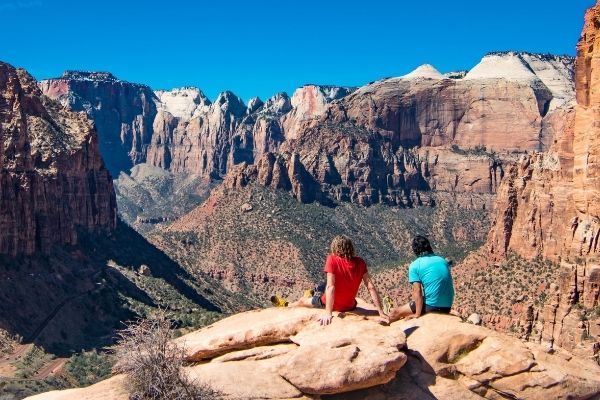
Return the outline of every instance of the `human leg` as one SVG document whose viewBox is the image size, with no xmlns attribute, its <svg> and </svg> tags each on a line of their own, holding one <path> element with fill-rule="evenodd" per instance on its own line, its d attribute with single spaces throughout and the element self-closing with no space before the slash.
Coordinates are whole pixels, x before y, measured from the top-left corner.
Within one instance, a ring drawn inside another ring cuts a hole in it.
<svg viewBox="0 0 600 400">
<path fill-rule="evenodd" d="M 392 309 L 389 314 L 389 318 L 390 322 L 393 322 L 414 314 L 414 312 L 411 307 L 411 303 L 408 303 L 400 307 Z"/>
<path fill-rule="evenodd" d="M 288 307 L 301 307 L 312 308 L 314 307 L 313 302 L 313 298 L 311 297 L 302 297 L 297 300 L 297 301 L 290 303 L 289 303 Z"/>
</svg>

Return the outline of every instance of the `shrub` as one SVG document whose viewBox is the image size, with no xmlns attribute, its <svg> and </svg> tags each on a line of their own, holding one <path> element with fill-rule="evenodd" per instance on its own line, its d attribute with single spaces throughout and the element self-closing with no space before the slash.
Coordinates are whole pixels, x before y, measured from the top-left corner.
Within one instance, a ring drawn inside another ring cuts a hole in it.
<svg viewBox="0 0 600 400">
<path fill-rule="evenodd" d="M 110 355 L 99 353 L 96 350 L 72 356 L 66 366 L 66 370 L 77 382 L 78 386 L 85 386 L 90 385 L 108 377 L 113 363 Z"/>
<path fill-rule="evenodd" d="M 182 370 L 185 354 L 184 349 L 171 341 L 171 323 L 166 317 L 162 310 L 149 317 L 132 323 L 119 333 L 119 340 L 116 349 L 117 362 L 114 371 L 127 374 L 132 400 L 148 400 L 171 399 L 175 400 L 216 399 L 216 394 L 207 388 L 198 386 L 188 378 Z"/>
<path fill-rule="evenodd" d="M 13 338 L 5 331 L 0 329 L 0 355 L 11 352 L 13 348 Z"/>
</svg>

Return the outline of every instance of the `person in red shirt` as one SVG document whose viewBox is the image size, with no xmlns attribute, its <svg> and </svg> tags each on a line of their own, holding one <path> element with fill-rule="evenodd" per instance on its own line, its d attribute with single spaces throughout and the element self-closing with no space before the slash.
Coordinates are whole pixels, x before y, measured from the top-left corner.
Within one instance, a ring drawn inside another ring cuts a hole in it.
<svg viewBox="0 0 600 400">
<path fill-rule="evenodd" d="M 386 318 L 378 292 L 367 270 L 367 265 L 363 259 L 356 256 L 352 241 L 347 236 L 338 236 L 333 239 L 330 249 L 330 254 L 327 258 L 324 271 L 327 277 L 325 293 L 317 294 L 310 298 L 304 297 L 293 303 L 289 303 L 289 307 L 304 307 L 325 308 L 325 315 L 320 318 L 321 325 L 329 325 L 332 321 L 334 311 L 342 312 L 354 310 L 357 305 L 356 298 L 361 282 L 365 284 L 381 318 Z"/>
</svg>

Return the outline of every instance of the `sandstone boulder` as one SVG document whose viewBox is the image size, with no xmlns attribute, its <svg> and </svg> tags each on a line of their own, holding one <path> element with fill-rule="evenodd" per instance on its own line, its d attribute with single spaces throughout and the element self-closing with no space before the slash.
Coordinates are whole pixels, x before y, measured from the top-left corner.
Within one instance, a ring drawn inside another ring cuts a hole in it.
<svg viewBox="0 0 600 400">
<path fill-rule="evenodd" d="M 230 317 L 177 340 L 186 347 L 189 360 L 205 360 L 185 369 L 186 373 L 199 384 L 207 385 L 226 399 L 283 399 L 300 398 L 363 399 L 500 399 L 590 398 L 600 394 L 600 367 L 593 362 L 581 360 L 563 351 L 547 354 L 540 346 L 503 335 L 485 328 L 462 322 L 456 317 L 431 313 L 416 320 L 395 322 L 389 326 L 381 326 L 375 320 L 377 314 L 365 307 L 354 313 L 338 314 L 329 326 L 321 327 L 316 318 L 323 311 L 310 309 L 288 309 L 274 308 L 243 313 Z M 123 376 L 117 376 L 87 388 L 52 392 L 32 397 L 36 400 L 126 399 Z"/>
<path fill-rule="evenodd" d="M 152 274 L 150 269 L 147 265 L 143 264 L 139 266 L 138 273 L 143 276 L 151 276 Z"/>
<path fill-rule="evenodd" d="M 126 377 L 122 375 L 115 376 L 85 388 L 77 389 L 70 389 L 59 391 L 53 391 L 29 397 L 29 400 L 129 400 L 129 394 L 126 388 Z"/>
<path fill-rule="evenodd" d="M 485 328 L 463 323 L 457 317 L 433 314 L 428 314 L 416 320 L 393 323 L 403 327 L 407 337 L 407 364 L 390 383 L 369 389 L 330 397 L 334 399 L 403 399 L 502 398 L 525 399 L 573 398 L 589 398 L 600 394 L 600 367 L 593 362 L 575 358 L 562 350 L 550 356 L 539 346 L 497 333 Z"/>
<path fill-rule="evenodd" d="M 473 313 L 467 318 L 467 322 L 476 325 L 481 325 L 482 320 L 480 315 L 476 313 Z"/>
<path fill-rule="evenodd" d="M 220 321 L 203 329 L 178 338 L 177 342 L 183 344 L 186 348 L 189 361 L 199 361 L 212 358 L 232 351 L 246 349 L 258 346 L 289 342 L 289 338 L 297 333 L 307 324 L 317 319 L 320 314 L 319 310 L 292 308 L 270 308 L 262 310 L 256 310 L 238 314 Z"/>
</svg>

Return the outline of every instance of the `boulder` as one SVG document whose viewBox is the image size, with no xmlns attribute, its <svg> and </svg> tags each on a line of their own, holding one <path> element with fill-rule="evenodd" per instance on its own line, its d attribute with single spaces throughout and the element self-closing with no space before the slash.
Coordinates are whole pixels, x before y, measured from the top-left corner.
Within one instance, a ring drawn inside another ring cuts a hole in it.
<svg viewBox="0 0 600 400">
<path fill-rule="evenodd" d="M 521 341 L 479 326 L 461 322 L 460 318 L 448 315 L 428 314 L 415 320 L 397 322 L 384 327 L 374 320 L 378 317 L 371 307 L 362 307 L 356 312 L 336 315 L 331 325 L 323 327 L 316 321 L 322 310 L 273 308 L 238 314 L 176 340 L 185 346 L 189 361 L 205 360 L 184 369 L 190 378 L 219 392 L 222 399 L 289 399 L 293 398 L 364 399 L 444 399 L 459 398 L 474 399 L 523 398 L 528 399 L 569 398 L 591 398 L 600 394 L 600 367 L 593 362 L 579 359 L 562 350 L 549 355 L 538 345 Z M 87 388 L 52 392 L 32 397 L 36 400 L 67 400 L 126 399 L 122 376 L 117 376 Z"/>
<path fill-rule="evenodd" d="M 484 328 L 461 322 L 458 317 L 435 314 L 428 314 L 415 320 L 391 324 L 401 326 L 406 333 L 408 360 L 406 366 L 400 370 L 395 379 L 388 384 L 368 389 L 330 397 L 334 399 L 386 399 L 390 400 L 399 399 L 502 398 L 537 399 L 560 398 L 590 398 L 600 394 L 600 367 L 591 361 L 575 358 L 563 351 L 558 351 L 553 355 L 546 354 L 539 345 L 522 341 Z"/>
<path fill-rule="evenodd" d="M 175 341 L 185 346 L 188 361 L 200 361 L 213 358 L 233 351 L 247 349 L 259 346 L 289 342 L 291 337 L 299 332 L 305 325 L 315 321 L 323 311 L 312 309 L 288 308 L 270 308 L 262 310 L 256 310 L 234 315 L 200 330 L 179 338 Z"/>
<path fill-rule="evenodd" d="M 240 208 L 242 212 L 249 212 L 253 210 L 253 206 L 249 203 L 245 203 L 241 205 Z"/>
<path fill-rule="evenodd" d="M 150 269 L 147 265 L 143 264 L 139 266 L 138 273 L 143 276 L 151 276 L 152 274 Z"/>
<path fill-rule="evenodd" d="M 326 327 L 314 324 L 290 339 L 300 347 L 291 354 L 280 373 L 289 382 L 305 393 L 316 394 L 327 394 L 344 392 L 386 383 L 393 379 L 396 373 L 406 362 L 406 355 L 398 351 L 404 347 L 405 338 L 404 333 L 398 326 L 384 327 L 374 321 L 357 320 L 347 317 Z"/>
<path fill-rule="evenodd" d="M 77 389 L 70 389 L 59 391 L 53 391 L 28 397 L 28 400 L 129 400 L 129 394 L 126 389 L 125 378 L 124 374 L 115 376 L 85 388 Z"/>
<path fill-rule="evenodd" d="M 474 313 L 467 318 L 467 322 L 476 325 L 481 325 L 482 321 L 480 314 Z"/>
</svg>

